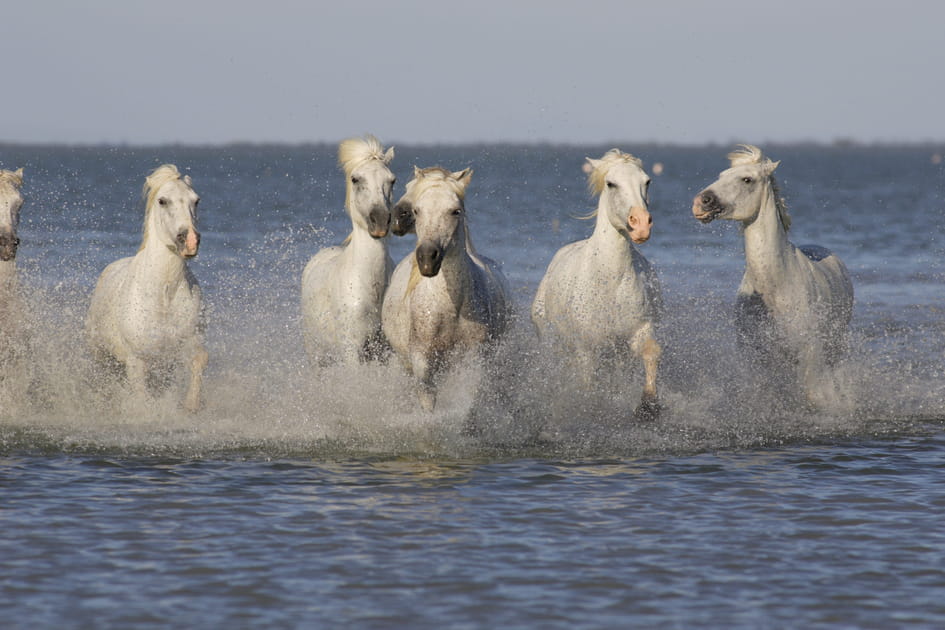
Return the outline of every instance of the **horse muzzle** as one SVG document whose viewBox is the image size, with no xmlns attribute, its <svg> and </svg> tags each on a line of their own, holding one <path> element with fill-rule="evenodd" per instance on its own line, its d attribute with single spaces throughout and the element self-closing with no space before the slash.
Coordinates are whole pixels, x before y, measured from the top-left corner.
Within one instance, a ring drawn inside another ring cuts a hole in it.
<svg viewBox="0 0 945 630">
<path fill-rule="evenodd" d="M 628 225 L 631 240 L 637 244 L 641 244 L 645 242 L 650 238 L 652 225 L 652 217 L 647 208 L 643 206 L 632 206 L 628 214 Z"/>
<path fill-rule="evenodd" d="M 15 259 L 20 239 L 11 233 L 8 232 L 0 234 L 0 261 L 10 261 Z"/>
<path fill-rule="evenodd" d="M 427 243 L 423 243 L 418 245 L 415 253 L 419 271 L 424 277 L 432 277 L 437 275 L 441 267 L 443 257 L 443 253 L 441 249 L 435 245 Z"/>
<path fill-rule="evenodd" d="M 184 228 L 178 233 L 175 240 L 178 252 L 183 258 L 191 258 L 197 255 L 201 238 L 199 233 L 196 230 Z"/>
<path fill-rule="evenodd" d="M 693 201 L 692 211 L 695 218 L 705 224 L 710 222 L 721 215 L 725 209 L 723 205 L 715 193 L 710 190 L 705 190 L 696 195 Z"/>
<path fill-rule="evenodd" d="M 391 212 L 385 207 L 374 206 L 368 215 L 368 230 L 371 237 L 378 239 L 386 237 L 387 235 L 391 219 Z"/>
<path fill-rule="evenodd" d="M 412 206 L 409 202 L 401 201 L 396 204 L 392 210 L 390 230 L 395 236 L 402 236 L 415 230 L 415 223 L 413 215 Z"/>
</svg>

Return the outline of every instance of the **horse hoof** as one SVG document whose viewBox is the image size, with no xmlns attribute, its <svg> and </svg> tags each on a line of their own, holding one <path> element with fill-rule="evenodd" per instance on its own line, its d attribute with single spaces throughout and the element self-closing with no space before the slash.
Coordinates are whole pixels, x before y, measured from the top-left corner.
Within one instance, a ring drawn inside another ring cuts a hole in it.
<svg viewBox="0 0 945 630">
<path fill-rule="evenodd" d="M 653 422 L 659 419 L 662 410 L 662 406 L 656 398 L 646 398 L 640 402 L 634 413 L 634 420 L 637 422 Z"/>
</svg>

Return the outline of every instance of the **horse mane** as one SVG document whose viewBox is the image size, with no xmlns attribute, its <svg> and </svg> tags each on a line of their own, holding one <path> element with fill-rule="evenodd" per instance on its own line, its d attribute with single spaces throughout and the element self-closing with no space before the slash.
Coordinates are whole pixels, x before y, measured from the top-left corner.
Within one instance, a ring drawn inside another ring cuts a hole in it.
<svg viewBox="0 0 945 630">
<path fill-rule="evenodd" d="M 781 195 L 778 185 L 773 173 L 779 162 L 775 162 L 764 156 L 761 149 L 753 145 L 743 144 L 727 155 L 731 167 L 755 164 L 762 166 L 763 171 L 767 177 L 772 190 L 778 215 L 786 233 L 790 229 L 791 219 L 785 199 Z"/>
<path fill-rule="evenodd" d="M 0 182 L 4 182 L 12 184 L 15 188 L 19 189 L 22 185 L 23 181 L 23 172 L 22 168 L 15 171 L 4 170 L 0 169 Z"/>
<path fill-rule="evenodd" d="M 412 196 L 415 197 L 419 196 L 423 191 L 439 182 L 446 182 L 461 201 L 465 201 L 466 186 L 454 173 L 442 167 L 436 166 L 422 168 L 415 168 L 414 172 L 414 176 L 408 184 L 411 188 Z M 414 192 L 413 188 L 419 186 L 418 190 Z"/>
</svg>

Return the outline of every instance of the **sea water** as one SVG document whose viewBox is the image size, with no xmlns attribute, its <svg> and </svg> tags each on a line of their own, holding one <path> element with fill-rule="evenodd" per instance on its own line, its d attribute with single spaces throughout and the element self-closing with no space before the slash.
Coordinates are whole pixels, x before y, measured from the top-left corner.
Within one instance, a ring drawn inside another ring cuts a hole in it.
<svg viewBox="0 0 945 630">
<path fill-rule="evenodd" d="M 8 627 L 324 626 L 385 627 L 942 627 L 945 623 L 945 328 L 941 294 L 945 184 L 941 147 L 766 146 L 793 218 L 791 240 L 833 249 L 849 267 L 856 291 L 851 353 L 837 369 L 832 405 L 817 412 L 785 402 L 767 377 L 747 372 L 735 349 L 731 307 L 744 264 L 740 232 L 727 221 L 702 226 L 690 216 L 691 198 L 725 168 L 727 147 L 620 146 L 662 169 L 651 184 L 652 239 L 639 248 L 659 270 L 666 304 L 660 335 L 664 348 L 660 387 L 666 411 L 656 424 L 632 423 L 643 374 L 635 365 L 608 366 L 590 389 L 542 352 L 527 319 L 531 299 L 551 257 L 560 246 L 588 235 L 593 226 L 580 218 L 594 208 L 580 165 L 610 146 L 398 146 L 393 165 L 399 193 L 416 165 L 475 169 L 466 204 L 476 249 L 501 262 L 514 290 L 517 322 L 491 359 L 462 360 L 444 380 L 435 413 L 419 411 L 410 380 L 398 362 L 312 370 L 301 348 L 299 286 L 302 267 L 318 249 L 341 242 L 351 226 L 343 211 L 344 183 L 331 146 L 121 147 L 37 147 L 0 145 L 0 167 L 25 169 L 18 266 L 32 332 L 27 388 L 0 400 L 0 605 Z M 200 196 L 201 254 L 189 264 L 205 290 L 209 355 L 204 408 L 194 416 L 181 412 L 174 386 L 144 409 L 128 400 L 119 385 L 100 386 L 82 339 L 83 318 L 97 276 L 107 263 L 137 251 L 143 214 L 139 193 L 145 174 L 168 161 L 190 175 Z M 410 253 L 413 236 L 389 241 L 395 261 Z"/>
</svg>

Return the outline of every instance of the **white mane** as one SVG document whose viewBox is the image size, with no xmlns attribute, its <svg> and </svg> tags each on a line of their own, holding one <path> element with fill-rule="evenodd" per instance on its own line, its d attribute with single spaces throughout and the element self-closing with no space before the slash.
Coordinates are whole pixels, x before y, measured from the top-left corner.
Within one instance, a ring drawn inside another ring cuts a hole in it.
<svg viewBox="0 0 945 630">
<path fill-rule="evenodd" d="M 415 166 L 413 179 L 409 184 L 411 188 L 411 197 L 418 198 L 422 192 L 442 182 L 447 184 L 460 200 L 464 200 L 467 185 L 473 172 L 470 168 L 458 173 L 454 173 L 444 168 L 436 166 L 420 169 Z"/>
<path fill-rule="evenodd" d="M 756 164 L 761 166 L 764 174 L 769 180 L 780 220 L 785 230 L 789 230 L 791 223 L 791 218 L 788 212 L 786 202 L 780 194 L 778 186 L 773 174 L 779 163 L 775 162 L 764 156 L 760 148 L 743 143 L 740 147 L 727 155 L 731 167 Z"/>
</svg>

